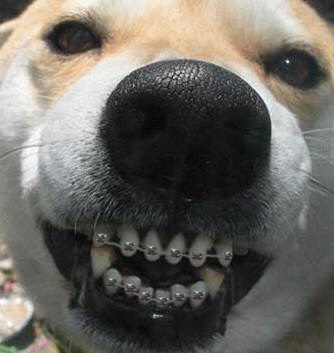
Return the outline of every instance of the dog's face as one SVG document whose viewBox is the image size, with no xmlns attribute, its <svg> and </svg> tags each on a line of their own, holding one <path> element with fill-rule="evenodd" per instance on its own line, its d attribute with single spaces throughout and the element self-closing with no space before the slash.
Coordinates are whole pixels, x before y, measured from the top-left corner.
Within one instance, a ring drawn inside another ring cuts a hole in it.
<svg viewBox="0 0 334 353">
<path fill-rule="evenodd" d="M 88 352 L 257 352 L 269 349 L 294 326 L 314 292 L 330 271 L 330 256 L 334 249 L 331 217 L 333 210 L 333 114 L 334 38 L 329 15 L 334 13 L 334 1 L 271 0 L 205 0 L 130 1 L 126 0 L 37 0 L 19 20 L 1 27 L 0 78 L 1 156 L 0 187 L 2 226 L 27 289 L 52 328 L 73 346 Z"/>
</svg>

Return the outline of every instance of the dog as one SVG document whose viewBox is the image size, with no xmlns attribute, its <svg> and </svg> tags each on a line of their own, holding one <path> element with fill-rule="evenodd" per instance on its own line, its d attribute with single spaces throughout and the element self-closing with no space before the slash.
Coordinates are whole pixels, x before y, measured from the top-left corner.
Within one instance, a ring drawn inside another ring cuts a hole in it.
<svg viewBox="0 0 334 353">
<path fill-rule="evenodd" d="M 20 17 L 0 26 L 0 201 L 1 227 L 24 285 L 49 329 L 68 352 L 150 352 L 247 353 L 273 352 L 281 340 L 298 327 L 305 311 L 333 272 L 334 150 L 334 46 L 334 1 L 307 0 L 202 0 L 131 1 L 127 0 L 36 0 Z"/>
</svg>

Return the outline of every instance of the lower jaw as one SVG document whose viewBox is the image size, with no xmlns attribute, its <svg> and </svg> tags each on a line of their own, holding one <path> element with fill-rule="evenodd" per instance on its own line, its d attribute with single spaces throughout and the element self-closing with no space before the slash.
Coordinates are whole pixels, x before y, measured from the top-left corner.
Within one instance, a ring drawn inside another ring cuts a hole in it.
<svg viewBox="0 0 334 353">
<path fill-rule="evenodd" d="M 122 343 L 131 342 L 144 349 L 152 349 L 156 351 L 182 351 L 186 348 L 192 350 L 196 347 L 208 347 L 215 334 L 225 334 L 227 316 L 231 306 L 231 297 L 225 285 L 221 288 L 219 293 L 214 300 L 209 299 L 200 307 L 195 310 L 190 308 L 161 308 L 155 305 L 149 305 L 145 306 L 138 304 L 135 298 L 115 298 L 111 299 L 104 292 L 102 287 L 98 287 L 90 277 L 86 284 L 84 299 L 80 298 L 79 291 L 73 296 L 69 307 L 71 311 L 84 313 L 88 322 L 92 320 L 99 329 L 101 334 L 108 338 L 108 340 Z"/>
</svg>

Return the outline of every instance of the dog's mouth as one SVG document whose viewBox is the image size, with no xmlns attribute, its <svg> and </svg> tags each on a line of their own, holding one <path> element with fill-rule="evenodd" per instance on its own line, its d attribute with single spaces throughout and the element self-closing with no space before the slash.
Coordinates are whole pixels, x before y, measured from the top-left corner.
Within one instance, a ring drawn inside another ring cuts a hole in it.
<svg viewBox="0 0 334 353">
<path fill-rule="evenodd" d="M 205 235 L 191 236 L 180 234 L 170 237 L 164 231 L 146 230 L 138 230 L 131 226 L 125 225 L 118 226 L 112 225 L 97 226 L 94 231 L 80 233 L 56 228 L 48 222 L 43 222 L 43 229 L 46 243 L 60 272 L 71 283 L 72 293 L 70 304 L 71 309 L 80 311 L 89 317 L 89 321 L 104 327 L 103 332 L 113 338 L 135 342 L 151 347 L 171 347 L 205 345 L 217 334 L 224 334 L 228 315 L 232 307 L 246 295 L 261 277 L 270 261 L 269 257 L 239 245 L 226 238 L 216 241 Z"/>
</svg>

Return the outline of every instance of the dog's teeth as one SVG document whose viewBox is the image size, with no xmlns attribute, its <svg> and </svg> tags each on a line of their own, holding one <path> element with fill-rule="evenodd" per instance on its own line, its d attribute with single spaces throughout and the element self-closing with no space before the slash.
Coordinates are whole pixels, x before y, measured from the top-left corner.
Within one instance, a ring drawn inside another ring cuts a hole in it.
<svg viewBox="0 0 334 353">
<path fill-rule="evenodd" d="M 106 242 L 110 241 L 111 237 L 114 233 L 114 229 L 111 229 L 111 227 L 103 226 L 99 226 L 95 229 L 93 239 L 93 246 L 96 247 L 101 247 L 105 246 Z"/>
<path fill-rule="evenodd" d="M 150 287 L 144 288 L 144 287 L 140 289 L 139 295 L 138 299 L 140 304 L 146 305 L 149 304 L 154 295 L 154 289 Z"/>
<path fill-rule="evenodd" d="M 183 254 L 186 249 L 185 239 L 183 235 L 182 234 L 178 234 L 172 239 L 167 248 L 167 251 L 166 260 L 171 264 L 177 265 L 182 259 Z"/>
<path fill-rule="evenodd" d="M 126 257 L 130 257 L 136 254 L 139 244 L 139 237 L 138 233 L 133 227 L 128 225 L 123 225 L 125 226 L 121 226 L 118 230 L 118 234 L 120 239 L 121 253 Z"/>
<path fill-rule="evenodd" d="M 106 269 L 115 263 L 117 256 L 112 248 L 92 248 L 91 251 L 91 264 L 92 268 L 93 278 L 96 279 L 102 276 Z"/>
<path fill-rule="evenodd" d="M 188 294 L 189 293 L 188 289 L 184 286 L 179 284 L 176 284 L 171 287 L 172 298 L 175 306 L 178 307 L 183 306 L 187 300 Z"/>
<path fill-rule="evenodd" d="M 122 275 L 115 269 L 110 269 L 105 272 L 103 280 L 105 289 L 107 294 L 110 295 L 114 295 L 119 289 L 119 287 L 122 283 Z"/>
<path fill-rule="evenodd" d="M 221 242 L 215 245 L 216 253 L 217 253 L 219 262 L 225 267 L 228 267 L 230 264 L 233 258 L 232 242 L 228 240 L 224 240 L 226 241 L 221 241 Z"/>
<path fill-rule="evenodd" d="M 170 303 L 170 300 L 171 296 L 169 291 L 160 289 L 157 289 L 155 293 L 155 297 L 157 301 L 158 305 L 159 306 L 163 307 L 167 307 Z"/>
<path fill-rule="evenodd" d="M 143 243 L 145 250 L 145 258 L 149 261 L 155 261 L 159 260 L 162 252 L 162 248 L 161 243 L 159 239 L 159 237 L 156 231 L 152 230 L 147 233 Z"/>
<path fill-rule="evenodd" d="M 139 277 L 133 276 L 128 276 L 123 279 L 125 290 L 126 296 L 131 297 L 132 297 L 137 293 L 138 293 L 141 287 L 141 280 Z"/>
<path fill-rule="evenodd" d="M 200 271 L 200 276 L 206 283 L 211 298 L 213 299 L 217 296 L 218 291 L 222 284 L 224 280 L 224 275 L 221 270 L 220 272 L 218 269 L 214 269 L 207 266 Z"/>
<path fill-rule="evenodd" d="M 207 256 L 208 249 L 209 250 L 210 250 L 212 246 L 212 242 L 209 237 L 204 235 L 201 235 L 196 238 L 189 251 L 190 260 L 191 264 L 195 267 L 200 267 L 205 263 Z"/>
<path fill-rule="evenodd" d="M 205 300 L 208 294 L 208 289 L 206 283 L 202 281 L 199 281 L 190 287 L 190 302 L 192 307 L 194 308 L 198 308 Z"/>
</svg>

